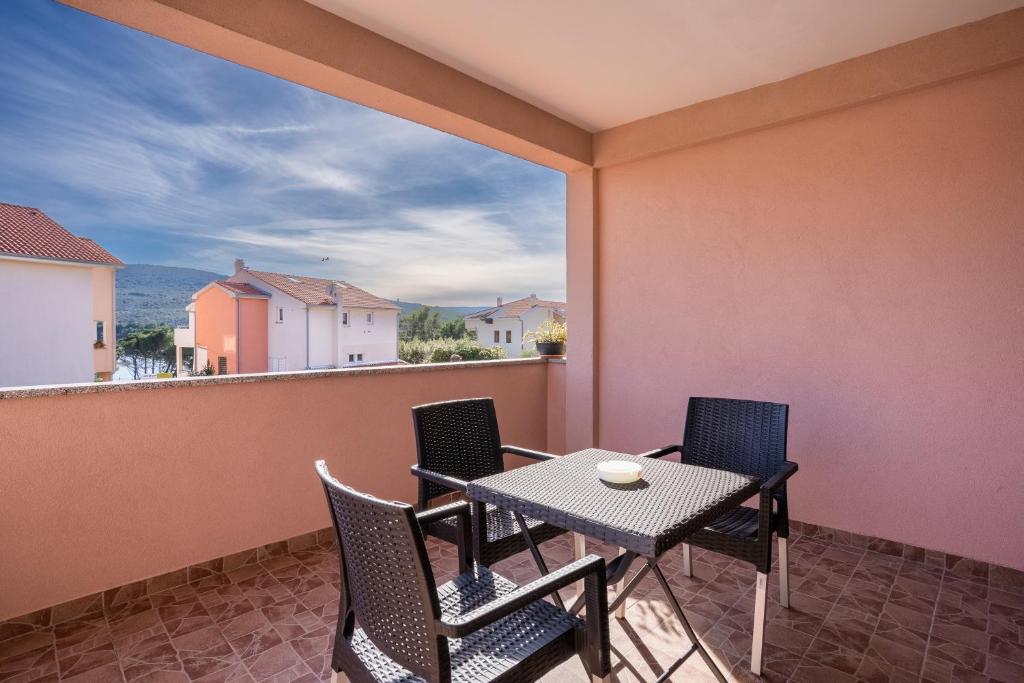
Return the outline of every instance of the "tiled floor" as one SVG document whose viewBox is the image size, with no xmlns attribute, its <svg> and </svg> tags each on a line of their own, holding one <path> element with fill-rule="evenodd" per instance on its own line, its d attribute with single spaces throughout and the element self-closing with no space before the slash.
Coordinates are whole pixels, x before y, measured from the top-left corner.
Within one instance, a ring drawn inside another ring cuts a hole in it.
<svg viewBox="0 0 1024 683">
<path fill-rule="evenodd" d="M 313 681 L 330 679 L 329 658 L 334 629 L 339 576 L 334 551 L 315 547 L 223 573 L 212 572 L 189 585 L 124 600 L 111 609 L 93 608 L 78 618 L 0 642 L 0 681 Z M 791 540 L 792 608 L 780 608 L 773 572 L 766 639 L 766 679 L 806 681 L 1024 681 L 1024 586 L 1000 586 L 932 566 L 796 535 Z M 695 578 L 681 576 L 681 555 L 671 552 L 662 565 L 699 634 L 732 680 L 754 680 L 748 671 L 754 570 L 722 557 L 694 551 Z M 630 600 L 626 622 L 611 621 L 615 673 L 620 681 L 653 680 L 686 642 L 652 580 L 646 580 Z M 538 576 L 528 554 L 498 565 L 498 571 L 519 582 Z M 430 552 L 439 581 L 450 577 L 455 567 L 454 549 L 430 543 Z M 572 660 L 544 679 L 553 682 L 586 680 L 578 660 Z M 696 655 L 671 680 L 713 680 Z M 560 540 L 545 545 L 545 554 L 554 566 L 570 560 L 569 542 Z"/>
</svg>

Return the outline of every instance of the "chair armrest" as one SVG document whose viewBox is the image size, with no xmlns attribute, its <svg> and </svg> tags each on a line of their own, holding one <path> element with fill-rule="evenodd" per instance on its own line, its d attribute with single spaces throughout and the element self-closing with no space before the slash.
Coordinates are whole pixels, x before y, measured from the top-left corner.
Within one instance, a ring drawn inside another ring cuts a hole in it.
<svg viewBox="0 0 1024 683">
<path fill-rule="evenodd" d="M 771 477 L 760 485 L 762 493 L 767 492 L 773 492 L 799 469 L 797 463 L 788 461 L 783 464 L 782 468 Z"/>
<path fill-rule="evenodd" d="M 472 541 L 471 530 L 472 526 L 471 505 L 468 501 L 459 501 L 418 512 L 414 515 L 424 533 L 429 525 L 442 520 L 457 517 L 457 540 L 459 572 L 463 573 L 469 570 L 472 559 Z"/>
<path fill-rule="evenodd" d="M 517 590 L 450 621 L 443 619 L 438 620 L 438 632 L 450 638 L 462 638 L 471 633 L 491 624 L 544 597 L 579 580 L 589 576 L 598 577 L 593 583 L 607 599 L 607 589 L 605 577 L 605 559 L 595 555 L 588 556 L 563 567 L 521 587 Z"/>
<path fill-rule="evenodd" d="M 508 453 L 525 457 L 535 460 L 550 460 L 559 457 L 555 455 L 510 445 L 502 445 L 501 448 L 502 453 Z"/>
<path fill-rule="evenodd" d="M 471 522 L 471 506 L 469 502 L 465 501 L 458 501 L 452 503 L 418 512 L 415 515 L 418 522 L 421 526 L 433 523 L 442 520 L 454 517 L 460 517 L 462 522 L 468 526 Z"/>
<path fill-rule="evenodd" d="M 683 449 L 682 445 L 669 445 L 662 448 L 639 454 L 641 457 L 654 458 L 659 458 L 678 452 L 681 456 L 683 453 Z"/>
<path fill-rule="evenodd" d="M 445 487 L 451 490 L 465 493 L 467 490 L 468 482 L 454 477 L 443 475 L 433 471 L 421 468 L 417 465 L 411 466 L 411 473 L 415 476 Z"/>
</svg>

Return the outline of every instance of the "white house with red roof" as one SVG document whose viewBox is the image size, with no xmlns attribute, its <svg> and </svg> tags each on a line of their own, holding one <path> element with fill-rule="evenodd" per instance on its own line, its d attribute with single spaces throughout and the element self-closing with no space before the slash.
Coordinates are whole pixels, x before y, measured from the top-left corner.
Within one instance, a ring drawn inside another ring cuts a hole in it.
<svg viewBox="0 0 1024 683">
<path fill-rule="evenodd" d="M 189 308 L 189 327 L 175 330 L 180 372 L 187 370 L 180 361 L 185 348 L 193 348 L 194 371 L 201 370 L 208 361 L 217 374 L 232 374 L 240 372 L 273 372 L 397 363 L 399 306 L 344 281 L 260 271 L 247 268 L 243 260 L 235 260 L 235 274 L 225 280 L 213 282 L 194 294 Z"/>
<path fill-rule="evenodd" d="M 534 342 L 524 342 L 525 333 L 536 330 L 545 320 L 554 319 L 564 323 L 567 303 L 540 299 L 534 294 L 527 297 L 506 303 L 499 297 L 495 306 L 464 317 L 467 330 L 474 331 L 480 345 L 504 348 L 507 357 L 513 358 L 518 357 L 525 351 L 530 351 L 536 348 Z"/>
<path fill-rule="evenodd" d="M 0 336 L 0 386 L 20 386 L 110 380 L 116 367 L 115 272 L 125 265 L 93 240 L 73 235 L 37 208 L 0 202 L 0 299 L 3 303 L 3 332 Z"/>
</svg>

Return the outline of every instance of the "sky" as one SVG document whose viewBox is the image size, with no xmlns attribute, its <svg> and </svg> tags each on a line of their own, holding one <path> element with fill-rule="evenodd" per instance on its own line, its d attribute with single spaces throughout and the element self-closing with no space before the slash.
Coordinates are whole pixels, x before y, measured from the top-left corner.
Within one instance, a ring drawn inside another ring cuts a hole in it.
<svg viewBox="0 0 1024 683">
<path fill-rule="evenodd" d="M 37 207 L 73 233 L 93 238 L 125 262 L 191 267 L 229 275 L 235 257 L 258 269 L 347 280 L 380 296 L 440 305 L 484 305 L 501 295 L 507 300 L 529 294 L 565 300 L 565 177 L 561 173 L 444 133 L 300 86 L 44 0 L 2 0 L 0 16 L 0 201 Z"/>
</svg>

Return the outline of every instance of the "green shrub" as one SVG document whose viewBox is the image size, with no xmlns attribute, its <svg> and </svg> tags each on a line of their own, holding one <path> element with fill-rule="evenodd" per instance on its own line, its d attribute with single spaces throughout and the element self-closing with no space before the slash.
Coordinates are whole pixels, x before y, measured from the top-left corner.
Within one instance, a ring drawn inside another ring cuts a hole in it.
<svg viewBox="0 0 1024 683">
<path fill-rule="evenodd" d="M 458 355 L 463 361 L 484 360 L 493 360 L 505 358 L 503 349 L 496 347 L 486 347 L 482 346 L 474 340 L 466 338 L 456 339 L 439 338 L 430 340 L 413 339 L 400 341 L 399 348 L 399 356 L 401 360 L 411 364 L 434 363 L 446 363 L 451 361 L 453 355 Z"/>
</svg>

